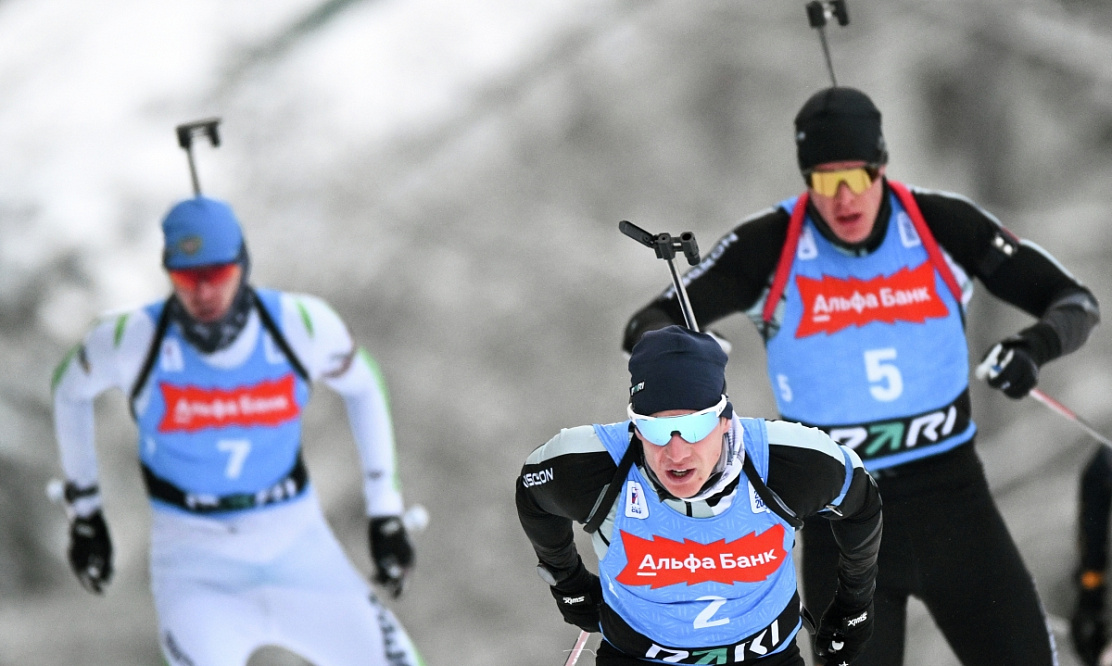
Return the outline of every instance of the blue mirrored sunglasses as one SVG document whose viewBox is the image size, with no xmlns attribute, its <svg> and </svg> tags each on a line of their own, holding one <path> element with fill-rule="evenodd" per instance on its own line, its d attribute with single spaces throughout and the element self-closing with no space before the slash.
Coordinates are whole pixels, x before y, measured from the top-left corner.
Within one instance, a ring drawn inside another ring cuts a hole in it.
<svg viewBox="0 0 1112 666">
<path fill-rule="evenodd" d="M 718 424 L 720 416 L 725 409 L 728 399 L 726 395 L 722 395 L 721 399 L 716 405 L 700 411 L 682 415 L 662 417 L 653 417 L 641 415 L 634 412 L 631 404 L 627 405 L 627 414 L 644 440 L 658 446 L 664 446 L 668 444 L 673 434 L 677 432 L 684 441 L 694 444 L 706 438 Z"/>
</svg>

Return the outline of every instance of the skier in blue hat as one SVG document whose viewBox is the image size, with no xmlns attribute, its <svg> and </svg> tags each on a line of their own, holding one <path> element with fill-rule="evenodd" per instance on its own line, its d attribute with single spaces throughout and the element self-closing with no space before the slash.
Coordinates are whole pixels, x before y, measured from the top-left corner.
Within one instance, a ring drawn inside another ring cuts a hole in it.
<svg viewBox="0 0 1112 666">
<path fill-rule="evenodd" d="M 200 196 L 175 204 L 163 219 L 164 262 L 173 290 L 169 298 L 101 320 L 58 366 L 53 379 L 54 421 L 65 477 L 65 500 L 71 523 L 68 557 L 77 578 L 88 591 L 103 594 L 113 575 L 113 550 L 98 485 L 93 402 L 101 392 L 117 387 L 126 395 L 138 430 L 138 458 L 151 509 L 150 582 L 158 615 L 160 645 L 168 665 L 244 666 L 254 651 L 265 645 L 283 646 L 321 666 L 347 666 L 358 663 L 418 666 L 420 660 L 406 632 L 353 566 L 327 524 L 301 453 L 302 419 L 312 383 L 320 381 L 343 396 L 361 461 L 371 555 L 377 581 L 392 597 L 400 594 L 414 562 L 413 548 L 402 521 L 403 503 L 397 476 L 392 425 L 381 375 L 373 359 L 355 344 L 343 321 L 324 301 L 312 296 L 251 287 L 248 257 L 241 225 L 227 203 Z"/>
</svg>

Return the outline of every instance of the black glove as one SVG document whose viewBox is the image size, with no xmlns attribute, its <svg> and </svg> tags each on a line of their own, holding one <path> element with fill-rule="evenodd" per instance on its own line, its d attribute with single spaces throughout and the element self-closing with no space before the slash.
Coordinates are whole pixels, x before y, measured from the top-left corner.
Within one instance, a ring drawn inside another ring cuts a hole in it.
<svg viewBox="0 0 1112 666">
<path fill-rule="evenodd" d="M 863 650 L 873 631 L 874 618 L 873 605 L 870 599 L 867 606 L 854 609 L 844 606 L 836 597 L 823 614 L 813 640 L 814 652 L 827 664 L 850 664 Z"/>
<path fill-rule="evenodd" d="M 112 557 L 113 551 L 109 532 L 102 514 L 99 510 L 86 517 L 77 517 L 70 524 L 70 542 L 68 557 L 70 564 L 78 579 L 85 589 L 92 593 L 101 594 L 113 576 Z"/>
<path fill-rule="evenodd" d="M 1071 619 L 1071 637 L 1076 651 L 1082 662 L 1087 666 L 1096 666 L 1101 652 L 1105 645 L 1106 639 L 1105 625 L 1103 616 L 1105 587 L 1101 586 L 1091 590 L 1081 589 L 1075 611 Z"/>
<path fill-rule="evenodd" d="M 371 557 L 375 567 L 374 581 L 389 591 L 393 598 L 399 597 L 403 591 L 407 576 L 414 563 L 414 551 L 402 520 L 396 516 L 371 518 L 369 525 L 369 536 Z"/>
<path fill-rule="evenodd" d="M 993 346 L 984 356 L 976 371 L 976 376 L 981 379 L 986 379 L 989 386 L 1003 391 L 1006 396 L 1013 399 L 1024 398 L 1038 382 L 1039 365 L 1025 339 L 1019 336 L 1013 336 Z"/>
<path fill-rule="evenodd" d="M 599 632 L 600 612 L 603 595 L 599 577 L 586 569 L 581 561 L 578 567 L 572 575 L 555 585 L 550 586 L 550 591 L 565 622 L 577 626 L 586 632 Z"/>
</svg>

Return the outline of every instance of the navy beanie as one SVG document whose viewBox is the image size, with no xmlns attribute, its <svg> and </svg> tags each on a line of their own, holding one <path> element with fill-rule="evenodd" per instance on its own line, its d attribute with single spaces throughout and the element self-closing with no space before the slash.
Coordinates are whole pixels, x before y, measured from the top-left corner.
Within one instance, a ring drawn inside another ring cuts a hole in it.
<svg viewBox="0 0 1112 666">
<path fill-rule="evenodd" d="M 887 163 L 886 145 L 881 130 L 881 113 L 867 95 L 857 89 L 845 87 L 832 87 L 821 90 L 810 97 L 799 111 L 795 119 L 797 154 L 800 169 L 805 171 L 824 163 L 844 161 L 861 161 L 878 164 Z"/>
<path fill-rule="evenodd" d="M 647 416 L 663 411 L 679 409 L 701 410 L 716 405 L 726 391 L 725 371 L 727 356 L 719 344 L 708 334 L 692 331 L 677 324 L 664 328 L 646 332 L 633 348 L 628 364 L 631 379 L 630 400 L 634 413 Z M 732 406 L 728 404 L 721 416 L 732 417 Z"/>
<path fill-rule="evenodd" d="M 245 261 L 245 246 L 240 224 L 230 206 L 224 202 L 199 196 L 175 204 L 163 219 L 162 226 L 165 242 L 164 246 L 163 263 L 168 270 L 193 268 L 202 266 Z"/>
</svg>

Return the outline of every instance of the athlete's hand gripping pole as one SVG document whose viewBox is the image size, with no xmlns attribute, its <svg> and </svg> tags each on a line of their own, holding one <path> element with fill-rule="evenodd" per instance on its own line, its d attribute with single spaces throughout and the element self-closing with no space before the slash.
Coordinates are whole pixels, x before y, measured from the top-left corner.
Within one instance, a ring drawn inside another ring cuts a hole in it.
<svg viewBox="0 0 1112 666">
<path fill-rule="evenodd" d="M 1080 426 L 1084 431 L 1104 446 L 1112 449 L 1112 440 L 1101 433 L 1092 425 L 1060 402 L 1036 388 L 1032 388 L 1026 395 L 1036 400 L 1056 413 Z M 987 381 L 995 376 L 1000 370 L 1000 366 L 994 364 L 998 361 L 992 353 L 975 369 L 975 376 L 979 379 Z"/>
<path fill-rule="evenodd" d="M 693 232 L 682 232 L 678 238 L 666 233 L 652 234 L 623 219 L 619 224 L 619 229 L 622 233 L 644 245 L 654 249 L 657 257 L 667 261 L 681 310 L 688 328 L 693 331 L 699 331 L 686 290 L 673 262 L 677 250 L 681 251 L 687 259 L 688 263 L 693 266 L 699 263 L 699 250 Z"/>
<path fill-rule="evenodd" d="M 217 128 L 221 118 L 211 118 L 178 125 L 175 129 L 179 145 L 186 152 L 189 166 L 193 189 L 195 196 L 202 196 L 192 150 L 193 137 L 199 135 L 206 136 L 213 147 L 219 147 L 220 143 L 219 133 Z"/>
</svg>

